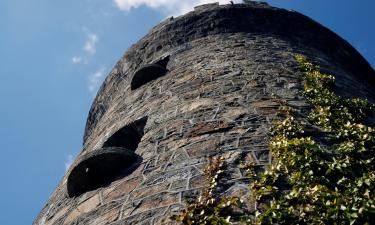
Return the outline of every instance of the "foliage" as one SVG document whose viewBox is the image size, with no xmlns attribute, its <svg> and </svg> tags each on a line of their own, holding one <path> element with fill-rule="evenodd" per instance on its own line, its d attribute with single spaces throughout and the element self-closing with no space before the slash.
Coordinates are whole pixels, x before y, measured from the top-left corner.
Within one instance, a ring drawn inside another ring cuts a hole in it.
<svg viewBox="0 0 375 225">
<path fill-rule="evenodd" d="M 223 157 L 219 156 L 220 157 L 212 157 L 209 159 L 209 163 L 205 170 L 210 186 L 208 188 L 204 189 L 202 194 L 196 201 L 190 202 L 185 210 L 179 215 L 173 217 L 172 219 L 187 225 L 197 224 L 218 225 L 226 225 L 231 224 L 232 207 L 241 205 L 239 198 L 235 197 L 230 197 L 220 196 L 217 188 L 223 178 L 226 165 Z"/>
<path fill-rule="evenodd" d="M 252 193 L 251 198 L 258 203 L 258 207 L 253 224 L 370 224 L 375 214 L 375 203 L 374 199 L 375 183 L 374 157 L 375 143 L 375 132 L 374 128 L 364 125 L 363 121 L 375 107 L 363 99 L 349 99 L 338 96 L 329 89 L 334 82 L 334 76 L 321 73 L 318 66 L 312 64 L 303 56 L 297 54 L 296 59 L 305 74 L 305 80 L 303 94 L 307 102 L 312 105 L 312 109 L 308 117 L 307 124 L 300 120 L 296 120 L 293 109 L 284 105 L 285 118 L 276 123 L 272 131 L 272 138 L 269 145 L 274 161 L 263 173 L 254 177 L 254 181 L 251 185 Z M 313 131 L 314 135 L 306 135 L 307 130 Z"/>
<path fill-rule="evenodd" d="M 305 75 L 302 94 L 311 106 L 311 111 L 307 118 L 303 118 L 292 108 L 285 103 L 280 108 L 281 119 L 275 122 L 270 134 L 269 148 L 273 158 L 273 163 L 265 168 L 261 173 L 255 171 L 254 165 L 247 161 L 248 176 L 252 181 L 250 185 L 251 193 L 249 201 L 256 203 L 256 210 L 254 215 L 243 215 L 249 224 L 368 224 L 375 219 L 375 164 L 374 160 L 375 152 L 375 128 L 365 125 L 364 120 L 375 111 L 375 107 L 366 100 L 362 99 L 350 99 L 338 96 L 331 89 L 335 80 L 334 76 L 322 73 L 319 67 L 311 63 L 303 55 L 297 55 L 296 59 Z M 221 196 L 216 192 L 216 188 L 222 177 L 225 169 L 223 158 L 213 158 L 206 170 L 210 184 L 197 201 L 191 202 L 181 215 L 174 218 L 184 224 L 231 224 L 231 206 L 241 206 L 238 198 Z"/>
</svg>

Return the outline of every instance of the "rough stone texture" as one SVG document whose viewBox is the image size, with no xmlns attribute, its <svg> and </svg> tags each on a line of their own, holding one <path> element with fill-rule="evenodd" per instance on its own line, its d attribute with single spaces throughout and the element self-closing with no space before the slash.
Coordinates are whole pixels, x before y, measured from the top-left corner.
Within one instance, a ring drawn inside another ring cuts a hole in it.
<svg viewBox="0 0 375 225">
<path fill-rule="evenodd" d="M 187 199 L 196 198 L 205 184 L 203 170 L 209 155 L 223 155 L 229 163 L 228 185 L 222 193 L 230 194 L 239 193 L 245 196 L 248 190 L 243 172 L 237 167 L 240 161 L 246 159 L 261 165 L 270 163 L 267 147 L 267 134 L 279 105 L 273 96 L 278 96 L 303 113 L 309 108 L 299 94 L 302 76 L 294 59 L 294 54 L 299 53 L 303 54 L 322 67 L 323 71 L 334 74 L 337 79 L 335 89 L 339 95 L 368 98 L 371 102 L 375 102 L 375 72 L 356 50 L 334 33 L 299 13 L 276 8 L 258 3 L 245 5 L 223 5 L 213 4 L 197 7 L 194 11 L 180 17 L 168 19 L 154 28 L 143 38 L 129 49 L 116 65 L 101 87 L 89 113 L 85 132 L 83 148 L 78 159 L 91 152 L 100 151 L 107 140 L 120 129 L 141 118 L 147 118 L 143 136 L 135 152 L 143 160 L 132 173 L 118 178 L 110 184 L 75 197 L 69 197 L 67 193 L 67 178 L 73 168 L 68 171 L 33 224 L 170 224 L 169 216 L 182 209 Z M 134 90 L 130 88 L 133 75 L 143 66 L 157 62 L 170 56 L 166 69 L 169 71 L 163 76 L 149 82 Z"/>
</svg>

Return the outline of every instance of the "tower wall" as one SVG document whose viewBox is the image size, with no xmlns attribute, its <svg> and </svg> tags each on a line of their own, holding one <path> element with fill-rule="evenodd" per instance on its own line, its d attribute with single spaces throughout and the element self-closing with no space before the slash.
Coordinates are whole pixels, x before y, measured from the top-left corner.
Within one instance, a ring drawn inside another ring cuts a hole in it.
<svg viewBox="0 0 375 225">
<path fill-rule="evenodd" d="M 301 14 L 258 3 L 244 5 L 222 5 L 212 4 L 198 7 L 192 12 L 180 17 L 168 19 L 154 28 L 143 38 L 129 49 L 116 65 L 101 87 L 89 113 L 82 151 L 65 176 L 34 223 L 39 224 L 158 224 L 170 222 L 169 217 L 183 208 L 186 200 L 197 197 L 206 183 L 203 172 L 208 156 L 223 155 L 229 166 L 230 174 L 223 194 L 239 194 L 246 197 L 248 189 L 244 174 L 239 167 L 240 161 L 251 160 L 260 166 L 271 163 L 267 147 L 268 132 L 279 106 L 276 96 L 303 113 L 308 108 L 300 94 L 303 74 L 299 70 L 293 56 L 298 53 L 305 55 L 315 63 L 321 65 L 323 71 L 336 75 L 335 89 L 339 95 L 367 98 L 375 103 L 375 72 L 359 53 L 337 35 Z M 79 194 L 68 190 L 68 185 L 77 181 L 69 178 L 75 169 L 89 156 L 98 156 L 96 163 L 101 164 L 101 154 L 106 147 L 114 147 L 132 142 L 138 138 L 126 139 L 123 144 L 118 138 L 128 136 L 133 132 L 141 138 L 135 145 L 134 153 L 139 157 L 126 168 L 124 173 L 114 176 L 107 174 L 109 182 L 94 189 Z M 153 80 L 146 82 L 148 74 L 160 72 L 159 65 L 167 71 Z M 143 85 L 132 88 L 134 77 L 143 75 Z M 144 126 L 139 124 L 140 119 L 145 122 Z M 145 65 L 155 65 L 151 69 Z"/>
</svg>

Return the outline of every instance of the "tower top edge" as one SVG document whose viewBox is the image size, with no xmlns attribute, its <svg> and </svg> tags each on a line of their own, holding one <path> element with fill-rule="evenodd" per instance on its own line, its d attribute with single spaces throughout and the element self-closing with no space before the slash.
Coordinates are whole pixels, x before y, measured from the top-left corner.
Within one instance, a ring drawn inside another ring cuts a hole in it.
<svg viewBox="0 0 375 225">
<path fill-rule="evenodd" d="M 337 64 L 342 64 L 344 68 L 370 82 L 375 83 L 373 76 L 374 71 L 367 61 L 349 43 L 327 28 L 307 16 L 295 11 L 271 6 L 263 2 L 251 2 L 240 4 L 224 4 L 214 3 L 196 6 L 194 10 L 175 18 L 171 17 L 165 20 L 154 27 L 142 38 L 130 47 L 121 58 L 107 77 L 99 90 L 90 110 L 85 130 L 84 139 L 85 146 L 93 128 L 106 110 L 111 99 L 110 95 L 117 90 L 115 85 L 121 80 L 129 80 L 140 67 L 157 61 L 169 55 L 175 55 L 189 47 L 189 42 L 209 36 L 224 35 L 236 33 L 249 37 L 256 36 L 280 39 L 291 44 L 296 52 L 303 48 L 314 49 L 329 57 Z"/>
</svg>

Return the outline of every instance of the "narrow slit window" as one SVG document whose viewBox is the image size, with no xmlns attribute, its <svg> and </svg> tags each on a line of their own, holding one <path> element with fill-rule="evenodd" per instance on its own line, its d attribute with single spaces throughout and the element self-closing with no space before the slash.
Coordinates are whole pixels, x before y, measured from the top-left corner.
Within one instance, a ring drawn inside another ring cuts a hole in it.
<svg viewBox="0 0 375 225">
<path fill-rule="evenodd" d="M 69 197 L 73 197 L 78 196 L 86 192 L 107 186 L 114 181 L 122 178 L 130 174 L 139 166 L 142 161 L 142 157 L 136 154 L 135 152 L 144 134 L 144 128 L 147 121 L 147 117 L 145 117 L 127 125 L 112 135 L 104 144 L 102 148 L 86 154 L 79 158 L 68 176 L 67 185 L 68 193 Z"/>
<path fill-rule="evenodd" d="M 159 78 L 160 77 L 164 76 L 168 71 L 167 69 L 167 65 L 169 61 L 170 56 L 168 56 L 163 59 L 155 63 L 146 65 L 141 68 L 135 73 L 131 82 L 131 90 L 134 90 L 148 83 L 149 82 Z"/>
</svg>

